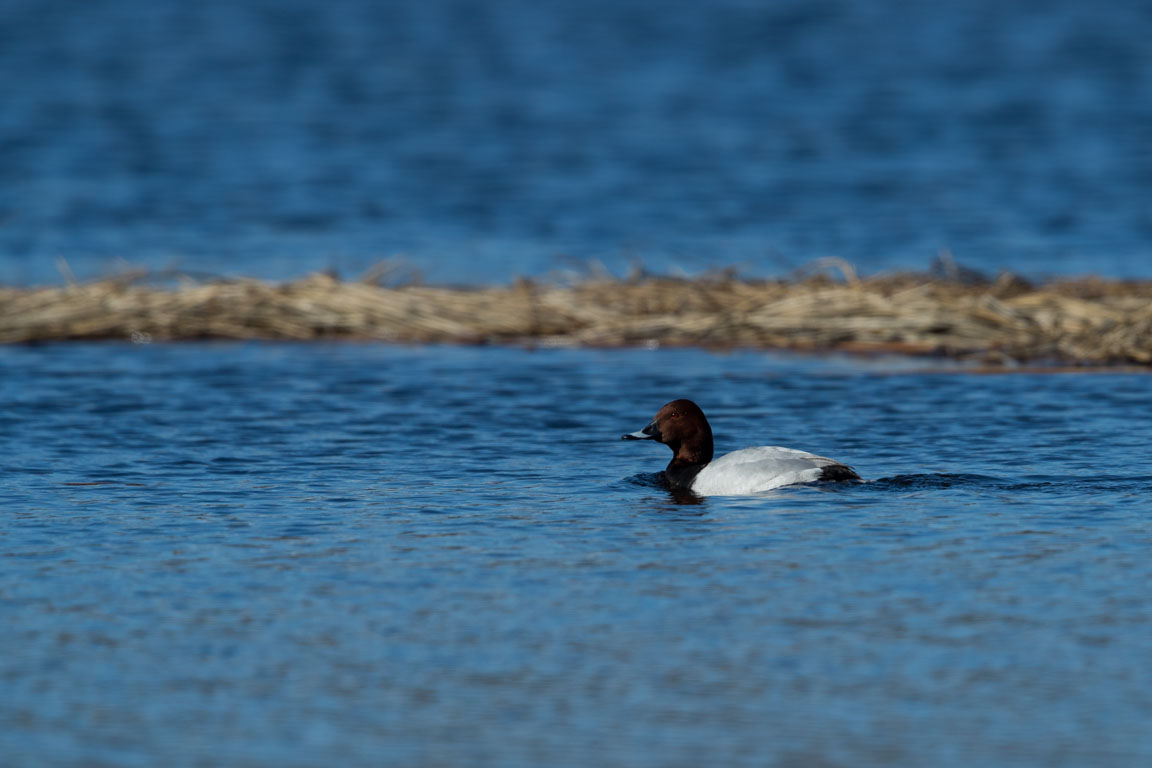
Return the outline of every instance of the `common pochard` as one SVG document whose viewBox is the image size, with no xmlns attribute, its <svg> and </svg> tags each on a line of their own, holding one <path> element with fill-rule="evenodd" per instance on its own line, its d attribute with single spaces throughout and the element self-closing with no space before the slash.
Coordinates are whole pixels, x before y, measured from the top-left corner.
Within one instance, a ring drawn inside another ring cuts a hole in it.
<svg viewBox="0 0 1152 768">
<path fill-rule="evenodd" d="M 664 405 L 649 424 L 638 432 L 622 435 L 622 440 L 654 440 L 670 447 L 675 455 L 663 473 L 669 486 L 673 490 L 687 489 L 699 495 L 736 495 L 756 493 L 794 484 L 822 481 L 839 481 L 860 480 L 859 475 L 850 467 L 834 460 L 798 450 L 775 446 L 750 447 L 727 454 L 713 462 L 713 437 L 711 428 L 702 410 L 692 400 L 680 399 Z"/>
</svg>

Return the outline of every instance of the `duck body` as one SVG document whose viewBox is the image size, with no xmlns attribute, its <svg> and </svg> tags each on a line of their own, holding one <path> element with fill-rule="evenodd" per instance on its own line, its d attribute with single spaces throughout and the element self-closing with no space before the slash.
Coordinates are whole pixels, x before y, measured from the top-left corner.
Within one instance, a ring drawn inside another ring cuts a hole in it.
<svg viewBox="0 0 1152 768">
<path fill-rule="evenodd" d="M 743 449 L 725 455 L 713 461 L 713 441 L 711 429 L 701 409 L 693 401 L 681 399 L 666 404 L 643 430 L 621 436 L 626 440 L 652 440 L 666 444 L 673 450 L 674 456 L 663 474 L 671 489 L 687 489 L 699 495 L 747 495 L 795 484 L 828 481 L 860 480 L 859 475 L 850 467 L 834 460 L 803 451 L 777 446 L 762 446 Z"/>
<path fill-rule="evenodd" d="M 853 470 L 830 459 L 799 450 L 776 446 L 758 446 L 729 453 L 705 465 L 696 475 L 690 487 L 699 495 L 736 495 L 756 493 L 794 484 L 808 483 L 831 479 L 860 479 Z M 852 475 L 835 478 L 824 475 L 844 474 L 845 469 Z"/>
</svg>

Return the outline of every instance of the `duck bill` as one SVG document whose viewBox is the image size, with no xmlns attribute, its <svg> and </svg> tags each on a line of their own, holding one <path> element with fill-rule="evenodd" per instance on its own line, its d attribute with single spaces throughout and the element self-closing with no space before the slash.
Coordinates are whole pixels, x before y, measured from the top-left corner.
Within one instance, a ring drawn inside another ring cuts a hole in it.
<svg viewBox="0 0 1152 768">
<path fill-rule="evenodd" d="M 621 440 L 660 440 L 660 434 L 659 429 L 655 420 L 653 420 L 645 427 L 641 431 L 625 434 L 621 436 Z"/>
</svg>

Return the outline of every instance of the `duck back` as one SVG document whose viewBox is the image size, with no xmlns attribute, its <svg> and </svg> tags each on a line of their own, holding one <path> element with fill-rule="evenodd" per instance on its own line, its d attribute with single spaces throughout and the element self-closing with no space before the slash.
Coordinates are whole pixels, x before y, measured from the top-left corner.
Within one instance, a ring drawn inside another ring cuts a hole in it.
<svg viewBox="0 0 1152 768">
<path fill-rule="evenodd" d="M 824 480 L 856 480 L 860 477 L 850 468 L 833 460 L 803 451 L 777 446 L 761 446 L 736 451 L 716 459 L 700 470 L 692 484 L 692 491 L 700 495 L 733 495 L 755 493 L 799 483 L 809 483 Z"/>
</svg>

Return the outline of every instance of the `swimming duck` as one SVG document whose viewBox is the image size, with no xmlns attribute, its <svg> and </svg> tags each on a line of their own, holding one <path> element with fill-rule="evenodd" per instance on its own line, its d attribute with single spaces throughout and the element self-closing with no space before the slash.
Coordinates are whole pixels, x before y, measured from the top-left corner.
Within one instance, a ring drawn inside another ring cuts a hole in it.
<svg viewBox="0 0 1152 768">
<path fill-rule="evenodd" d="M 699 495 L 736 495 L 756 493 L 788 485 L 821 481 L 861 480 L 859 476 L 851 467 L 830 459 L 799 450 L 776 446 L 752 447 L 729 453 L 713 461 L 713 437 L 711 428 L 703 412 L 695 402 L 684 398 L 665 404 L 648 425 L 640 431 L 622 435 L 622 440 L 654 440 L 670 447 L 675 455 L 663 473 L 672 490 L 688 489 Z"/>
</svg>

